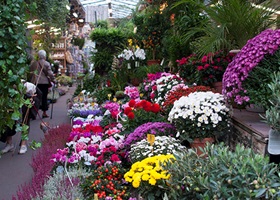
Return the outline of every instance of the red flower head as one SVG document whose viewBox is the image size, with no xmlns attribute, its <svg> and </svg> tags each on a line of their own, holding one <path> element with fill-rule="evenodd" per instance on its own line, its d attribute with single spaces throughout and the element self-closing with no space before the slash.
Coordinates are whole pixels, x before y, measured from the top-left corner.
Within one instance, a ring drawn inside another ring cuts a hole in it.
<svg viewBox="0 0 280 200">
<path fill-rule="evenodd" d="M 132 120 L 136 117 L 135 116 L 133 112 L 129 112 L 127 115 L 128 118 Z"/>
<path fill-rule="evenodd" d="M 180 60 L 176 60 L 176 61 L 179 65 L 183 65 L 187 62 L 187 58 L 185 57 L 184 57 Z"/>
<path fill-rule="evenodd" d="M 203 66 L 198 66 L 197 69 L 198 71 L 202 71 L 204 69 Z"/>
<path fill-rule="evenodd" d="M 203 56 L 203 59 L 202 57 L 201 62 L 206 63 L 208 59 L 208 57 L 207 56 Z"/>
<path fill-rule="evenodd" d="M 131 107 L 134 107 L 136 103 L 137 102 L 133 99 L 130 100 L 128 105 Z"/>
<path fill-rule="evenodd" d="M 112 119 L 113 118 L 117 118 L 118 112 L 119 111 L 115 111 L 111 112 Z"/>
<path fill-rule="evenodd" d="M 161 109 L 159 104 L 156 103 L 152 105 L 151 111 L 155 113 L 161 112 L 160 111 Z"/>
<path fill-rule="evenodd" d="M 118 156 L 119 155 L 113 154 L 111 157 L 111 161 L 115 162 L 119 162 L 120 160 Z"/>
<path fill-rule="evenodd" d="M 124 110 L 124 114 L 128 115 L 131 111 L 132 113 L 132 108 L 130 107 L 126 107 Z"/>
</svg>

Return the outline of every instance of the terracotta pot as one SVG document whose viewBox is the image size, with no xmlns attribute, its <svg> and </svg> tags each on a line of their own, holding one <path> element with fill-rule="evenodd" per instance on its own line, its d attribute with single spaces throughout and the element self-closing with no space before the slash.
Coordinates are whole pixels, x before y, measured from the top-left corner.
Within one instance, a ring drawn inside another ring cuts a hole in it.
<svg viewBox="0 0 280 200">
<path fill-rule="evenodd" d="M 149 66 L 158 64 L 159 65 L 161 61 L 159 60 L 147 60 L 147 65 Z"/>
<path fill-rule="evenodd" d="M 199 139 L 201 138 L 196 138 L 190 143 L 190 147 L 194 149 L 197 153 L 198 155 L 202 155 L 203 153 L 201 149 L 199 148 L 203 148 L 202 149 L 206 147 L 207 143 L 213 144 L 212 143 L 214 142 L 214 138 L 205 138 Z"/>
<path fill-rule="evenodd" d="M 216 82 L 212 84 L 212 86 L 218 93 L 222 94 L 222 90 L 223 86 L 222 82 Z"/>
</svg>

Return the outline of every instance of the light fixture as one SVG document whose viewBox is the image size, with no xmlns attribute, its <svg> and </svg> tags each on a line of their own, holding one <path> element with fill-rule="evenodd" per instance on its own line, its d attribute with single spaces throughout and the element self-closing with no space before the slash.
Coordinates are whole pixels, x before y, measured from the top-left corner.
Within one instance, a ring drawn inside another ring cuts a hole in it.
<svg viewBox="0 0 280 200">
<path fill-rule="evenodd" d="M 70 6 L 68 5 L 66 5 L 66 9 L 69 10 L 70 10 Z"/>
<path fill-rule="evenodd" d="M 82 23 L 84 22 L 84 19 L 79 19 L 78 21 Z"/>
</svg>

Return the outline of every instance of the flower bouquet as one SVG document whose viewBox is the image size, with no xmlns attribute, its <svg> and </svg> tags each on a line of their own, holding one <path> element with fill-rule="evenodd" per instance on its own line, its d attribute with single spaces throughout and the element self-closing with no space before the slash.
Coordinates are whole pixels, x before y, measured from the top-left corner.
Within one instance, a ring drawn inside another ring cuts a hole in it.
<svg viewBox="0 0 280 200">
<path fill-rule="evenodd" d="M 172 155 L 156 155 L 158 156 L 148 157 L 141 161 L 137 162 L 132 165 L 130 170 L 126 173 L 125 173 L 124 177 L 126 181 L 132 183 L 132 186 L 137 189 L 137 191 L 139 194 L 147 199 L 162 199 L 166 190 L 168 190 L 168 186 L 166 185 L 166 181 L 170 177 L 167 170 L 163 170 L 161 166 L 167 162 L 172 162 L 176 158 Z"/>
<path fill-rule="evenodd" d="M 102 115 L 102 110 L 101 112 L 99 105 L 95 103 L 74 103 L 71 108 L 72 109 L 69 109 L 67 114 L 70 118 L 81 117 L 83 118 L 87 118 L 88 115 L 98 116 Z"/>
<path fill-rule="evenodd" d="M 187 149 L 186 148 L 186 147 L 181 145 L 179 140 L 169 136 L 155 136 L 155 139 L 153 144 L 151 145 L 147 138 L 140 141 L 136 143 L 131 145 L 131 149 L 128 153 L 129 160 L 133 163 L 140 161 L 148 157 L 152 157 L 153 156 L 162 154 L 166 155 L 169 154 L 178 155 Z"/>
<path fill-rule="evenodd" d="M 280 42 L 280 29 L 274 30 L 269 29 L 262 32 L 258 35 L 247 42 L 247 43 L 235 57 L 226 70 L 224 74 L 223 81 L 223 93 L 228 101 L 233 102 L 239 105 L 258 104 L 262 104 L 263 106 L 267 106 L 268 100 L 271 94 L 267 93 L 268 89 L 267 85 L 271 80 L 270 75 L 274 72 L 279 71 L 279 62 L 280 52 L 279 48 Z"/>
<path fill-rule="evenodd" d="M 153 91 L 156 90 L 156 80 L 164 76 L 168 76 L 171 75 L 170 73 L 160 72 L 153 74 L 149 74 L 148 73 L 147 78 L 144 79 L 140 89 L 140 93 L 142 93 L 145 99 L 150 100 L 154 98 L 154 96 Z"/>
<path fill-rule="evenodd" d="M 183 96 L 178 100 L 174 102 L 174 105 L 170 112 L 168 116 L 168 120 L 175 125 L 178 132 L 176 136 L 183 140 L 187 140 L 190 142 L 196 138 L 205 138 L 214 137 L 218 135 L 221 135 L 227 131 L 225 130 L 229 127 L 230 119 L 229 110 L 226 105 L 223 95 L 209 91 L 207 92 L 196 92 L 192 93 L 187 96 Z"/>
</svg>

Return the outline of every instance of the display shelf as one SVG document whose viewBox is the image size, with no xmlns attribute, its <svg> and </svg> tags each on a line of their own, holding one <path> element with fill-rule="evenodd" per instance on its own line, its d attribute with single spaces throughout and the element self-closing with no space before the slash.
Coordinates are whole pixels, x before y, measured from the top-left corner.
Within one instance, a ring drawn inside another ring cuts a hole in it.
<svg viewBox="0 0 280 200">
<path fill-rule="evenodd" d="M 62 37 L 54 44 L 53 42 L 52 47 L 50 57 L 52 60 L 59 60 L 61 65 L 64 67 L 62 69 L 61 72 L 64 73 L 66 69 L 66 54 L 65 56 L 66 50 L 66 37 Z"/>
</svg>

